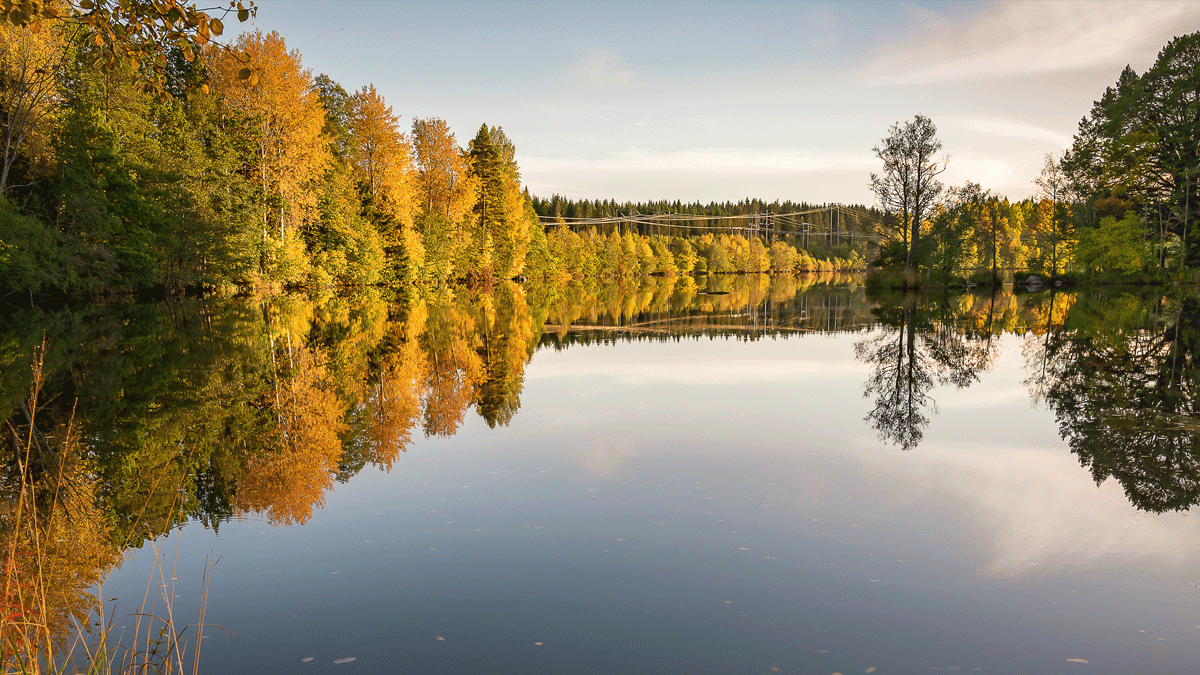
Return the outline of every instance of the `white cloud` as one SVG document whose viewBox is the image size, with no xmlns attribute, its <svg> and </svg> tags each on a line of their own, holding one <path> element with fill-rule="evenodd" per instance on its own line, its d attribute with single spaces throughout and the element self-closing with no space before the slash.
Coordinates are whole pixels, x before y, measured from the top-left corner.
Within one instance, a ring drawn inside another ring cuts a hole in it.
<svg viewBox="0 0 1200 675">
<path fill-rule="evenodd" d="M 636 77 L 634 72 L 625 68 L 617 54 L 611 49 L 596 48 L 590 50 L 567 71 L 572 82 L 584 82 L 589 89 L 617 89 L 627 87 L 633 83 Z"/>
<path fill-rule="evenodd" d="M 608 365 L 576 364 L 549 362 L 530 367 L 526 373 L 526 380 L 562 377 L 607 377 L 628 384 L 640 384 L 653 381 L 665 381 L 696 385 L 721 385 L 774 382 L 797 382 L 810 381 L 815 378 L 839 378 L 850 372 L 861 371 L 865 373 L 867 369 L 863 364 L 838 364 L 822 361 L 787 360 L 721 360 L 717 361 L 694 361 L 675 363 L 621 363 Z"/>
<path fill-rule="evenodd" d="M 1123 65 L 1138 57 L 1152 56 L 1170 36 L 1193 31 L 1200 22 L 1200 2 L 1005 2 L 992 4 L 984 11 L 958 24 L 931 10 L 916 9 L 919 28 L 915 35 L 880 47 L 864 73 L 869 84 L 909 84 L 976 80 L 1076 70 L 1107 65 Z"/>
<path fill-rule="evenodd" d="M 877 169 L 878 161 L 868 152 L 856 154 L 818 149 L 762 149 L 727 147 L 723 148 L 699 148 L 668 152 L 659 152 L 636 148 L 620 151 L 598 159 L 581 158 L 521 157 L 519 161 L 525 173 L 581 172 L 579 171 L 701 173 L 727 175 L 755 175 L 803 173 L 846 170 L 869 171 Z"/>
<path fill-rule="evenodd" d="M 1072 137 L 1046 128 L 1023 122 L 1007 120 L 954 117 L 942 117 L 937 122 L 944 128 L 957 129 L 1005 138 L 1024 139 L 1048 142 L 1059 148 L 1066 148 L 1072 145 Z"/>
<path fill-rule="evenodd" d="M 979 574 L 1004 578 L 1052 574 L 1067 568 L 1077 569 L 1135 561 L 1166 565 L 1180 564 L 1195 555 L 1200 538 L 1187 513 L 1145 514 L 1129 503 L 1119 482 L 1110 479 L 1097 486 L 1076 456 L 1057 448 L 1014 447 L 967 444 L 949 445 L 926 443 L 919 450 L 923 461 L 915 466 L 909 457 L 897 453 L 880 455 L 874 446 L 864 447 L 860 457 L 867 465 L 904 479 L 896 481 L 889 508 L 903 511 L 924 500 L 956 503 L 967 529 L 957 535 L 981 552 Z"/>
</svg>

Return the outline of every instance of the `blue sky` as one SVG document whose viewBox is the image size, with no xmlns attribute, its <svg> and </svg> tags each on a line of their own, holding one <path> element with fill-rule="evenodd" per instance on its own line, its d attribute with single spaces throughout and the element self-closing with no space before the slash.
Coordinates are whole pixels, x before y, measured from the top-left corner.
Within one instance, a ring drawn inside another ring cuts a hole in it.
<svg viewBox="0 0 1200 675">
<path fill-rule="evenodd" d="M 1200 2 L 828 3 L 700 3 L 322 2 L 303 0 L 261 0 L 255 28 L 279 31 L 314 74 L 325 73 L 351 91 L 372 82 L 407 126 L 414 117 L 443 117 L 464 146 L 482 123 L 502 126 L 516 145 L 524 182 L 535 195 L 619 199 L 737 200 L 745 197 L 870 204 L 869 173 L 879 168 L 872 150 L 891 124 L 919 113 L 932 117 L 951 162 L 944 179 L 954 185 L 970 179 L 1011 198 L 1029 197 L 1044 154 L 1066 149 L 1078 123 L 1126 64 L 1144 72 L 1170 37 L 1200 31 Z"/>
</svg>

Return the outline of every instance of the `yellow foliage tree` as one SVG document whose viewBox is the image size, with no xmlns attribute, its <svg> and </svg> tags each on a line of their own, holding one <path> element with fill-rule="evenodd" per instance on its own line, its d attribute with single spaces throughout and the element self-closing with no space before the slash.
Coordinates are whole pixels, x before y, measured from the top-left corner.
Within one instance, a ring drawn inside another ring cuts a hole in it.
<svg viewBox="0 0 1200 675">
<path fill-rule="evenodd" d="M 473 208 L 478 188 L 477 182 L 469 172 L 469 163 L 446 123 L 440 119 L 414 120 L 412 136 L 416 169 L 416 201 L 419 212 L 419 227 L 425 251 L 426 276 L 439 280 L 448 278 L 452 273 L 455 260 L 467 245 L 467 236 L 463 226 L 464 221 Z"/>
<path fill-rule="evenodd" d="M 52 158 L 51 141 L 61 98 L 58 86 L 58 77 L 65 51 L 66 42 L 62 35 L 60 22 L 47 20 L 23 28 L 0 22 L 0 122 L 3 126 L 2 149 L 0 160 L 0 196 L 11 187 L 11 172 L 16 162 L 23 158 L 32 169 L 46 166 Z"/>
<path fill-rule="evenodd" d="M 289 225 L 294 228 L 316 217 L 316 193 L 311 187 L 322 176 L 329 158 L 328 141 L 322 134 L 325 113 L 314 88 L 311 71 L 302 67 L 299 51 L 288 52 L 283 38 L 274 31 L 265 35 L 256 31 L 240 35 L 236 47 L 250 56 L 253 69 L 251 78 L 240 77 L 245 66 L 235 53 L 219 49 L 208 50 L 208 69 L 212 83 L 225 108 L 246 118 L 253 128 L 257 163 L 252 174 L 264 196 L 262 217 L 264 246 L 268 241 L 273 216 L 278 219 L 278 243 L 286 248 Z"/>
<path fill-rule="evenodd" d="M 404 259 L 415 268 L 424 267 L 424 249 L 413 223 L 415 209 L 416 189 L 411 144 L 399 127 L 399 122 L 392 109 L 376 91 L 374 85 L 369 85 L 351 96 L 352 118 L 351 129 L 352 137 L 351 160 L 376 209 L 383 217 L 381 230 L 386 246 L 392 249 L 399 248 Z"/>
<path fill-rule="evenodd" d="M 258 451 L 248 454 L 235 501 L 240 509 L 267 512 L 269 521 L 275 524 L 303 524 L 311 515 L 313 506 L 323 505 L 325 492 L 330 488 L 343 452 L 339 434 L 346 429 L 344 422 L 346 404 L 328 387 L 326 366 L 322 357 L 307 347 L 293 347 L 289 334 L 285 357 L 291 375 L 278 381 L 274 393 L 273 411 L 278 426 L 258 444 Z"/>
<path fill-rule="evenodd" d="M 413 121 L 413 139 L 417 173 L 417 193 L 419 208 L 426 214 L 440 214 L 453 223 L 459 223 L 473 208 L 477 187 L 468 174 L 468 163 L 445 121 L 437 118 Z"/>
</svg>

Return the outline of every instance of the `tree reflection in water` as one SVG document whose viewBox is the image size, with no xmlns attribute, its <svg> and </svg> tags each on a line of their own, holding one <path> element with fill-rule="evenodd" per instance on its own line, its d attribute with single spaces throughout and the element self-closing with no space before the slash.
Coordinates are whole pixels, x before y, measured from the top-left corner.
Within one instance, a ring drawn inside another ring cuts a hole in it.
<svg viewBox="0 0 1200 675">
<path fill-rule="evenodd" d="M 1061 435 L 1098 484 L 1111 477 L 1120 482 L 1129 500 L 1140 509 L 1153 512 L 1187 509 L 1200 502 L 1200 413 L 1197 409 L 1197 395 L 1200 390 L 1200 302 L 1194 296 L 1172 301 L 1162 297 L 1151 302 L 1129 295 L 1117 298 L 1088 298 L 1074 304 L 1064 323 L 1052 325 L 1027 353 L 1030 391 L 1056 413 Z"/>
<path fill-rule="evenodd" d="M 879 322 L 878 333 L 855 344 L 855 357 L 871 366 L 871 373 L 864 387 L 864 397 L 874 397 L 874 406 L 865 419 L 883 440 L 909 450 L 920 444 L 929 421 L 928 412 L 936 412 L 936 403 L 930 394 L 935 384 L 950 385 L 962 389 L 977 381 L 980 373 L 991 366 L 997 351 L 992 338 L 992 320 L 988 320 L 985 332 L 979 335 L 959 327 L 952 319 L 945 299 L 932 306 L 911 295 L 895 302 L 881 305 L 875 312 Z M 994 296 L 990 305 L 994 309 Z"/>
<path fill-rule="evenodd" d="M 194 518 L 215 529 L 232 517 L 256 512 L 278 526 L 305 523 L 331 488 L 371 465 L 387 471 L 417 436 L 453 436 L 473 409 L 490 427 L 509 425 L 519 409 L 526 367 L 536 349 L 627 340 L 677 340 L 684 336 L 734 336 L 741 340 L 873 330 L 855 345 L 855 356 L 871 367 L 864 394 L 875 402 L 866 419 L 882 439 L 910 450 L 920 443 L 935 407 L 934 386 L 969 387 L 992 365 L 1002 333 L 1023 335 L 1030 392 L 1053 409 L 1070 448 L 1098 481 L 1115 476 L 1138 507 L 1154 511 L 1186 508 L 1200 500 L 1195 445 L 1200 426 L 1195 404 L 1200 303 L 1195 299 L 1083 298 L 1074 293 L 1011 294 L 866 299 L 861 287 L 836 286 L 845 278 L 749 277 L 651 278 L 629 285 L 593 281 L 529 285 L 501 284 L 488 293 L 444 287 L 413 297 L 387 297 L 373 289 L 350 296 L 193 299 L 18 312 L 0 318 L 0 403 L 11 413 L 0 529 L 7 552 L 43 551 L 45 580 L 68 574 L 79 583 L 53 582 L 62 592 L 49 609 L 59 626 L 91 605 L 86 588 L 115 564 L 124 548 L 153 540 L 180 523 Z M 20 406 L 29 399 L 29 355 L 38 351 L 42 334 L 47 341 L 36 436 L 53 445 L 76 439 L 76 460 L 63 465 L 75 497 L 56 506 L 30 501 L 47 527 L 36 534 L 20 528 L 22 491 L 17 456 L 33 426 Z M 26 586 L 31 569 L 20 555 L 8 554 L 7 578 Z"/>
<path fill-rule="evenodd" d="M 87 590 L 116 564 L 125 547 L 139 547 L 191 518 L 215 529 L 231 518 L 256 512 L 275 525 L 304 524 L 321 505 L 329 488 L 371 465 L 387 470 L 418 434 L 449 437 L 459 430 L 472 406 L 490 427 L 508 425 L 519 409 L 525 368 L 535 350 L 619 335 L 674 339 L 683 334 L 735 334 L 750 339 L 804 330 L 840 330 L 869 320 L 860 292 L 831 287 L 843 278 L 749 276 L 732 278 L 649 278 L 630 285 L 594 281 L 538 285 L 499 284 L 488 293 L 444 286 L 412 297 L 387 297 L 373 289 L 347 297 L 266 296 L 252 299 L 218 298 L 84 306 L 56 311 L 28 310 L 0 316 L 0 402 L 9 412 L 0 517 L 6 564 L 5 618 L 0 634 L 7 641 L 31 639 L 30 649 L 65 639 L 71 619 L 84 620 L 96 603 Z M 30 437 L 46 448 L 71 447 L 53 472 L 20 464 Z M 31 418 L 29 357 L 44 353 L 36 426 Z M 35 618 L 22 589 L 44 598 Z"/>
</svg>

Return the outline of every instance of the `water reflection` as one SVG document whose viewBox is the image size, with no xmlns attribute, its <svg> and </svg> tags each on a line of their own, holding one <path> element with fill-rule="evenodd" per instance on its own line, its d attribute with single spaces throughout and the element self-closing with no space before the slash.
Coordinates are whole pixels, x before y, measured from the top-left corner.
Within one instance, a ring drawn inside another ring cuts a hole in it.
<svg viewBox="0 0 1200 675">
<path fill-rule="evenodd" d="M 7 579 L 25 584 L 34 570 L 20 561 L 41 550 L 43 581 L 58 590 L 43 625 L 59 627 L 93 604 L 86 590 L 116 563 L 122 549 L 155 539 L 182 521 L 197 520 L 215 529 L 239 515 L 260 514 L 273 525 L 297 525 L 309 521 L 335 483 L 350 481 L 367 466 L 390 469 L 418 437 L 452 437 L 474 411 L 492 428 L 508 425 L 520 411 L 526 367 L 537 350 L 620 341 L 673 341 L 703 336 L 753 341 L 830 333 L 857 333 L 856 357 L 870 368 L 862 390 L 871 403 L 865 419 L 884 441 L 909 451 L 921 443 L 937 409 L 935 400 L 974 385 L 996 362 L 1001 335 L 1023 339 L 1028 391 L 1053 410 L 1070 449 L 1098 482 L 1115 476 L 1137 508 L 1154 511 L 1186 509 L 1198 501 L 1195 439 L 1200 430 L 1195 403 L 1200 302 L 1193 296 L 1107 296 L 1067 293 L 870 297 L 843 278 L 752 277 L 652 278 L 628 285 L 593 282 L 535 285 L 501 284 L 488 293 L 446 288 L 415 297 L 392 297 L 374 289 L 348 297 L 177 300 L 155 304 L 128 303 L 10 314 L 0 328 L 0 404 L 11 410 L 1 526 L 8 555 Z M 29 361 L 46 335 L 41 393 L 31 399 Z M 34 611 L 10 591 L 5 604 Z M 30 447 L 37 462 L 22 462 Z"/>
<path fill-rule="evenodd" d="M 880 439 L 909 450 L 920 444 L 929 421 L 927 411 L 936 410 L 936 404 L 930 393 L 935 384 L 948 384 L 960 389 L 970 386 L 993 361 L 996 353 L 990 326 L 981 336 L 962 329 L 947 319 L 946 303 L 931 305 L 911 296 L 902 298 L 894 304 L 884 304 L 875 311 L 882 330 L 855 344 L 855 357 L 871 366 L 871 374 L 865 385 L 864 397 L 874 397 L 874 406 L 864 419 L 878 432 Z"/>
<path fill-rule="evenodd" d="M 1055 410 L 1061 435 L 1098 484 L 1111 477 L 1119 481 L 1131 503 L 1146 511 L 1186 510 L 1200 501 L 1200 457 L 1197 453 L 1200 428 L 1196 397 L 1200 391 L 1200 374 L 1197 350 L 1200 345 L 1200 302 L 1194 297 L 1156 299 L 1150 302 L 1130 295 L 1114 298 L 1084 298 L 1073 305 L 1066 322 L 1047 331 L 1027 352 L 1029 385 L 1035 396 Z"/>
</svg>

